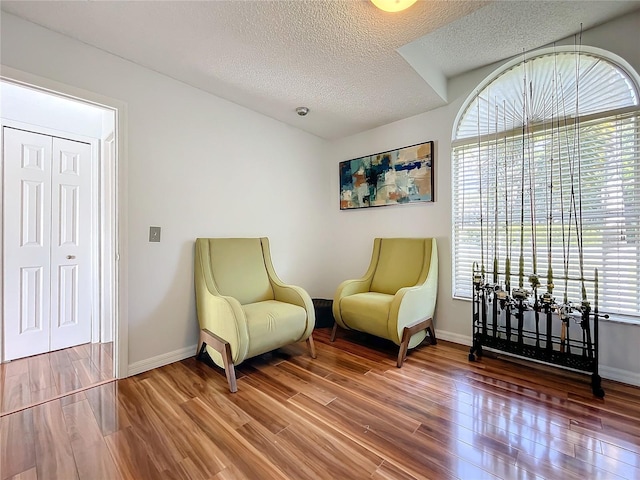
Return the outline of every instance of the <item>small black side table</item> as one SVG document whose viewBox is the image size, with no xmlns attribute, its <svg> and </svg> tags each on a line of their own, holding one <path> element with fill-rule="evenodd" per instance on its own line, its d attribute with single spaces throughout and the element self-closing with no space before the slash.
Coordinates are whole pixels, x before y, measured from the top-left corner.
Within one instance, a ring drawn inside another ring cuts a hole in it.
<svg viewBox="0 0 640 480">
<path fill-rule="evenodd" d="M 315 311 L 316 319 L 315 328 L 319 328 L 332 327 L 334 323 L 334 319 L 332 309 L 333 300 L 323 299 L 312 299 Z"/>
</svg>

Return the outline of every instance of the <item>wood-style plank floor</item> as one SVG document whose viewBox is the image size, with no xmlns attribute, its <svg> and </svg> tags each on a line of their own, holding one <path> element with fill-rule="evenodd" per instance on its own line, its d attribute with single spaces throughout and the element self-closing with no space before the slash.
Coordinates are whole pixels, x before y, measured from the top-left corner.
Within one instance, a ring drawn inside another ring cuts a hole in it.
<svg viewBox="0 0 640 480">
<path fill-rule="evenodd" d="M 2 415 L 76 391 L 84 389 L 114 378 L 113 371 L 112 342 L 101 344 L 85 344 L 74 347 L 12 361 L 7 363 L 0 364 L 0 415 Z M 78 394 L 78 398 L 83 398 L 83 394 Z"/>
<path fill-rule="evenodd" d="M 328 341 L 329 331 L 316 331 L 317 360 L 310 359 L 302 343 L 245 362 L 238 370 L 238 393 L 230 394 L 222 372 L 192 358 L 130 378 L 89 389 L 83 395 L 56 400 L 6 416 L 0 420 L 0 478 L 27 479 L 344 479 L 633 479 L 640 479 L 640 389 L 604 380 L 605 399 L 593 398 L 586 376 L 532 364 L 485 358 L 480 362 L 468 363 L 468 348 L 442 341 L 411 351 L 402 370 L 395 367 L 396 349 L 369 337 L 343 332 L 333 345 Z"/>
</svg>

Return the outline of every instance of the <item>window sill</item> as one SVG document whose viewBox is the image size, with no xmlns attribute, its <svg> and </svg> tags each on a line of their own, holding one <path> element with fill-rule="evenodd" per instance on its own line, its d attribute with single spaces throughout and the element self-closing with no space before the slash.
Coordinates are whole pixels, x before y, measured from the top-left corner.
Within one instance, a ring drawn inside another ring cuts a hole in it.
<svg viewBox="0 0 640 480">
<path fill-rule="evenodd" d="M 640 318 L 632 316 L 621 315 L 617 314 L 610 314 L 610 317 L 607 319 L 604 318 L 600 321 L 604 322 L 624 324 L 638 326 L 640 326 Z"/>
</svg>

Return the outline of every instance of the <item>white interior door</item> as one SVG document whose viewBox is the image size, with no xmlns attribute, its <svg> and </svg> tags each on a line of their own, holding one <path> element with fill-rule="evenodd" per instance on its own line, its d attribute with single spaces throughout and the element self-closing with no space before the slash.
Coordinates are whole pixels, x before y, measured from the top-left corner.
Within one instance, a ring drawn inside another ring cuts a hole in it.
<svg viewBox="0 0 640 480">
<path fill-rule="evenodd" d="M 89 342 L 91 335 L 91 145 L 5 127 L 3 131 L 4 139 L 5 190 L 4 213 L 4 301 L 5 361 Z"/>
<path fill-rule="evenodd" d="M 50 263 L 51 211 L 50 207 L 51 187 L 51 156 L 52 142 L 51 137 L 4 127 L 4 223 L 4 317 L 5 361 L 48 351 L 50 344 Z"/>
<path fill-rule="evenodd" d="M 90 342 L 91 340 L 91 146 L 88 144 L 54 137 L 52 152 L 52 216 L 51 229 L 52 233 L 51 250 L 51 351 Z"/>
</svg>

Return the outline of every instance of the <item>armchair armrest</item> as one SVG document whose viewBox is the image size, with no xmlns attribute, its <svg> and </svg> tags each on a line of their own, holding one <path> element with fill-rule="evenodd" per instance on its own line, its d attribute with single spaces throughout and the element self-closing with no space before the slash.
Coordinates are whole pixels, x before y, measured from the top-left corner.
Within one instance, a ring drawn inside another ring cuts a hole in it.
<svg viewBox="0 0 640 480">
<path fill-rule="evenodd" d="M 339 285 L 334 296 L 333 306 L 332 307 L 334 318 L 337 324 L 344 328 L 348 328 L 342 318 L 340 306 L 341 299 L 347 296 L 368 292 L 370 288 L 376 268 L 380 251 L 381 240 L 377 237 L 374 241 L 372 254 L 369 266 L 366 272 L 361 278 L 346 280 Z"/>
<path fill-rule="evenodd" d="M 400 342 L 402 338 L 404 328 L 422 319 L 434 316 L 437 294 L 438 268 L 437 252 L 435 244 L 432 251 L 431 264 L 429 270 L 423 282 L 415 286 L 401 288 L 395 295 L 390 308 L 388 328 L 389 338 L 396 340 Z M 413 335 L 409 348 L 412 348 L 424 338 L 424 333 Z"/>
<path fill-rule="evenodd" d="M 284 284 L 279 278 L 275 277 L 270 279 L 274 293 L 275 300 L 292 304 L 297 305 L 305 309 L 307 313 L 307 325 L 300 341 L 305 340 L 311 335 L 315 326 L 315 310 L 310 296 L 303 288 L 296 286 Z"/>
<path fill-rule="evenodd" d="M 371 279 L 372 275 L 369 275 L 359 279 L 344 280 L 338 287 L 334 295 L 334 299 L 332 307 L 334 318 L 339 325 L 343 328 L 348 328 L 342 319 L 340 307 L 340 301 L 342 298 L 360 293 L 368 292 L 371 284 Z"/>
<path fill-rule="evenodd" d="M 244 360 L 248 352 L 248 329 L 245 315 L 240 304 L 235 298 L 215 295 L 205 289 L 201 289 L 198 293 L 197 306 L 201 329 L 208 329 L 229 343 L 231 348 L 233 363 L 238 364 Z M 216 351 L 208 350 L 213 361 L 221 367 L 223 364 L 223 359 Z"/>
<path fill-rule="evenodd" d="M 279 278 L 274 269 L 271 257 L 268 238 L 261 238 L 261 241 L 266 269 L 274 294 L 275 300 L 300 306 L 306 310 L 307 314 L 307 324 L 303 335 L 298 341 L 306 340 L 312 333 L 315 326 L 315 310 L 310 296 L 303 288 L 296 286 L 286 284 Z"/>
<path fill-rule="evenodd" d="M 422 319 L 433 316 L 435 305 L 436 296 L 435 289 L 425 283 L 419 286 L 409 287 L 405 287 L 399 290 L 394 297 L 390 309 L 388 323 L 388 338 L 393 340 L 397 345 L 401 343 L 404 328 Z M 420 338 L 412 338 L 410 345 L 410 349 L 424 339 L 424 332 L 421 333 L 416 334 Z"/>
</svg>

